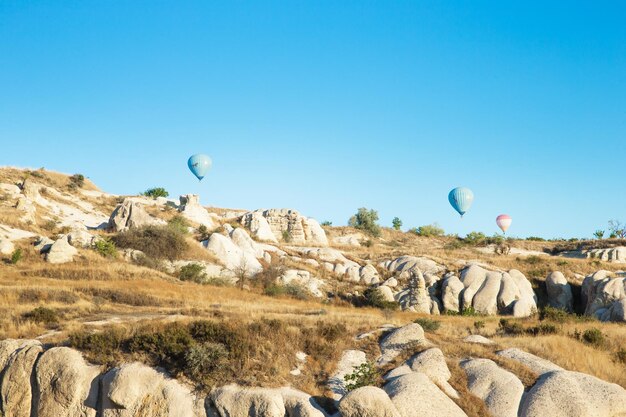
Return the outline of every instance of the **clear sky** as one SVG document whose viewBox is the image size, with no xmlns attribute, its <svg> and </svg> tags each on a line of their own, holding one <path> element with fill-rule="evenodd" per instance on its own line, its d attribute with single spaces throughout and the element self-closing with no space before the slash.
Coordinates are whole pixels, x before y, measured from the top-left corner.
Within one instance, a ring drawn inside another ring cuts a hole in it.
<svg viewBox="0 0 626 417">
<path fill-rule="evenodd" d="M 508 212 L 514 219 L 510 233 L 517 236 L 588 237 L 611 218 L 626 219 L 626 3 L 622 1 L 334 1 L 128 1 L 0 0 L 0 165 L 24 166 L 85 174 L 106 191 L 119 194 L 136 193 L 155 186 L 164 186 L 171 194 L 200 193 L 202 204 L 238 208 L 288 207 L 340 226 L 361 206 L 378 210 L 384 226 L 398 215 L 406 228 L 436 222 L 452 233 L 496 232 L 495 216 Z M 461 221 L 447 203 L 447 191 L 456 186 L 469 186 L 477 196 L 473 208 Z M 215 162 L 211 174 L 200 183 L 186 170 L 187 156 L 200 152 L 210 154 Z"/>
</svg>

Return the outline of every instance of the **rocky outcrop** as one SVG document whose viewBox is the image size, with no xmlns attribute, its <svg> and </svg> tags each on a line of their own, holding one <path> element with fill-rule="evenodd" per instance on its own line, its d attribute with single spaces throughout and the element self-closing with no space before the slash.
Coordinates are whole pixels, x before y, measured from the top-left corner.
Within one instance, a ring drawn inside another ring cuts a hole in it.
<svg viewBox="0 0 626 417">
<path fill-rule="evenodd" d="M 248 276 L 259 272 L 263 269 L 261 264 L 258 260 L 253 252 L 247 251 L 238 246 L 228 237 L 218 233 L 213 233 L 207 241 L 202 242 L 204 246 L 218 258 L 228 270 L 245 272 Z"/>
<path fill-rule="evenodd" d="M 541 375 L 550 372 L 564 370 L 562 368 L 552 362 L 529 353 L 516 348 L 510 348 L 497 352 L 498 355 L 518 362 L 525 366 L 537 374 Z"/>
<path fill-rule="evenodd" d="M 312 295 L 316 297 L 323 297 L 324 293 L 321 289 L 324 285 L 323 281 L 312 276 L 310 272 L 303 270 L 290 270 L 285 271 L 278 279 L 278 283 L 285 285 L 294 284 L 301 286 L 307 290 Z"/>
<path fill-rule="evenodd" d="M 405 255 L 392 260 L 381 263 L 380 266 L 388 271 L 396 274 L 401 278 L 408 278 L 409 270 L 418 269 L 426 276 L 431 275 L 440 275 L 446 270 L 443 266 L 428 258 L 424 257 L 418 257 Z"/>
<path fill-rule="evenodd" d="M 322 246 L 328 246 L 328 240 L 323 229 L 316 220 L 302 216 L 298 211 L 287 209 L 270 209 L 268 210 L 259 210 L 245 214 L 240 218 L 240 222 L 250 229 L 260 240 L 265 240 L 276 241 L 285 240 L 288 242 L 299 244 L 308 244 Z M 275 239 L 269 238 L 265 224 L 267 223 Z M 262 216 L 266 222 L 259 220 Z"/>
<path fill-rule="evenodd" d="M 31 341 L 19 341 L 16 351 L 11 352 L 6 363 L 0 384 L 0 409 L 6 416 L 19 417 L 30 417 L 33 394 L 31 382 L 31 376 L 38 357 L 43 350 L 42 346 L 39 342 Z"/>
<path fill-rule="evenodd" d="M 626 277 L 620 276 L 613 276 L 613 274 L 607 271 L 599 271 L 585 278 L 582 285 L 581 295 L 582 301 L 585 306 L 585 315 L 594 316 L 602 321 L 626 321 L 626 315 L 624 308 L 626 297 Z"/>
<path fill-rule="evenodd" d="M 468 335 L 464 340 L 464 342 L 469 343 L 487 345 L 491 345 L 495 344 L 493 341 L 481 335 Z"/>
<path fill-rule="evenodd" d="M 56 417 L 60 416 L 77 417 L 96 417 L 100 368 L 87 364 L 80 353 L 72 349 L 61 347 L 50 349 L 41 355 L 36 368 L 36 375 L 37 387 L 39 387 L 37 417 Z"/>
<path fill-rule="evenodd" d="M 0 238 L 0 254 L 7 255 L 9 255 L 13 253 L 15 249 L 15 245 L 10 240 L 6 239 Z"/>
<path fill-rule="evenodd" d="M 118 204 L 110 216 L 108 224 L 109 229 L 117 232 L 149 225 L 162 224 L 165 223 L 150 216 L 138 201 L 127 197 L 121 204 Z"/>
<path fill-rule="evenodd" d="M 444 278 L 441 291 L 442 295 L 442 303 L 444 311 L 457 312 L 461 312 L 461 294 L 465 287 L 461 281 L 455 275 L 451 275 Z"/>
<path fill-rule="evenodd" d="M 210 393 L 209 398 L 221 417 L 246 417 L 250 416 L 267 417 L 285 417 L 286 411 L 282 395 L 278 390 L 259 388 L 245 388 L 233 384 L 215 389 Z"/>
<path fill-rule="evenodd" d="M 380 343 L 381 356 L 377 361 L 380 366 L 384 365 L 390 362 L 406 349 L 412 347 L 424 345 L 426 341 L 422 327 L 416 323 L 412 323 L 396 329 L 385 336 Z"/>
<path fill-rule="evenodd" d="M 461 309 L 473 308 L 477 313 L 486 315 L 509 314 L 518 317 L 528 317 L 537 311 L 536 297 L 530 283 L 522 273 L 516 270 L 511 270 L 507 272 L 488 271 L 477 265 L 472 265 L 462 271 L 460 280 L 464 288 L 459 294 L 459 305 Z M 446 295 L 448 308 L 452 311 L 456 303 L 452 300 L 453 294 L 458 292 L 456 277 L 450 276 L 444 282 L 445 287 L 455 287 L 455 291 L 449 290 Z M 447 283 L 451 279 L 454 283 Z"/>
<path fill-rule="evenodd" d="M 199 204 L 199 196 L 195 194 L 179 195 L 180 206 L 179 204 L 179 210 L 182 216 L 195 223 L 205 226 L 208 230 L 212 230 L 216 228 L 214 217 L 203 207 Z"/>
<path fill-rule="evenodd" d="M 555 308 L 561 309 L 569 312 L 573 312 L 573 297 L 571 287 L 564 275 L 560 272 L 556 271 L 551 273 L 550 273 L 546 279 L 546 287 L 549 305 Z"/>
<path fill-rule="evenodd" d="M 589 259 L 596 259 L 607 262 L 618 263 L 626 263 L 626 247 L 622 246 L 620 247 L 606 248 L 585 250 L 581 252 L 583 256 Z"/>
<path fill-rule="evenodd" d="M 364 352 L 357 350 L 347 350 L 343 352 L 334 374 L 328 381 L 328 388 L 332 393 L 332 397 L 337 401 L 347 394 L 345 376 L 354 372 L 354 370 L 367 361 L 366 355 Z"/>
<path fill-rule="evenodd" d="M 345 235 L 332 237 L 332 241 L 333 245 L 340 246 L 361 246 L 361 242 L 364 238 L 364 236 L 360 234 L 352 234 L 348 235 Z"/>
<path fill-rule="evenodd" d="M 402 417 L 467 417 L 461 408 L 438 388 L 425 374 L 419 373 L 410 373 L 394 379 L 385 385 L 384 388 Z"/>
<path fill-rule="evenodd" d="M 468 387 L 471 393 L 484 401 L 485 404 L 493 416 L 504 417 L 517 417 L 520 404 L 524 391 L 524 387 L 521 381 L 513 374 L 501 368 L 493 361 L 486 359 L 469 359 L 461 362 L 461 366 L 467 374 L 468 380 Z"/>
<path fill-rule="evenodd" d="M 63 236 L 65 237 L 60 238 L 51 244 L 46 254 L 46 261 L 50 263 L 56 264 L 60 264 L 69 262 L 73 261 L 74 256 L 78 254 L 77 249 L 72 246 L 68 240 L 68 236 Z"/>
<path fill-rule="evenodd" d="M 339 409 L 342 417 L 402 417 L 385 391 L 379 388 L 369 386 L 360 388 L 350 392 L 343 398 L 339 404 Z"/>
<path fill-rule="evenodd" d="M 378 271 L 373 265 L 369 264 L 362 266 L 356 262 L 348 259 L 339 250 L 331 248 L 316 248 L 291 246 L 289 249 L 299 253 L 300 255 L 308 257 L 310 261 L 314 260 L 328 271 L 334 273 L 335 275 L 355 284 L 373 285 L 380 283 L 380 277 Z"/>
<path fill-rule="evenodd" d="M 520 417 L 621 417 L 626 415 L 626 391 L 620 386 L 602 381 L 592 376 L 580 373 L 567 371 L 553 371 L 542 376 L 527 394 L 520 410 Z"/>
<path fill-rule="evenodd" d="M 430 348 L 411 357 L 407 362 L 408 365 L 412 372 L 420 372 L 426 375 L 429 379 L 443 390 L 450 398 L 459 398 L 459 394 L 448 382 L 451 377 L 451 374 L 447 365 L 443 352 L 437 348 Z"/>
<path fill-rule="evenodd" d="M 437 296 L 437 283 L 439 279 L 435 274 L 424 275 L 418 266 L 408 270 L 408 287 L 394 296 L 396 300 L 404 310 L 427 314 L 433 314 L 437 315 L 441 313 L 442 307 L 439 299 Z"/>
</svg>

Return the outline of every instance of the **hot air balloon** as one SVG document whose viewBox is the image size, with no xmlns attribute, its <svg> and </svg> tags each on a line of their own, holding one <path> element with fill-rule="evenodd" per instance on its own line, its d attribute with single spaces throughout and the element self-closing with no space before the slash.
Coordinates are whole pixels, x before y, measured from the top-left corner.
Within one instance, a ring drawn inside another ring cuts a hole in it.
<svg viewBox="0 0 626 417">
<path fill-rule="evenodd" d="M 496 222 L 498 226 L 505 234 L 507 230 L 508 230 L 512 222 L 512 218 L 508 215 L 504 214 L 501 214 L 496 218 Z"/>
<path fill-rule="evenodd" d="M 452 206 L 462 217 L 470 208 L 472 204 L 474 197 L 473 193 L 470 189 L 463 187 L 458 187 L 449 192 L 448 197 L 449 201 Z"/>
<path fill-rule="evenodd" d="M 206 155 L 202 154 L 195 154 L 190 157 L 188 161 L 188 166 L 192 173 L 200 180 L 204 179 L 203 178 L 210 169 L 212 165 L 212 161 L 210 157 Z"/>
</svg>

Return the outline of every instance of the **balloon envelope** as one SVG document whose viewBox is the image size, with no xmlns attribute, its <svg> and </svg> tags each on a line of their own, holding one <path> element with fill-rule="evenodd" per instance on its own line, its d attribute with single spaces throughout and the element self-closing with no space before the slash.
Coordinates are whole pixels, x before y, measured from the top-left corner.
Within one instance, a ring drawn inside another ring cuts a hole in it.
<svg viewBox="0 0 626 417">
<path fill-rule="evenodd" d="M 501 214 L 503 215 L 499 215 L 496 219 L 496 222 L 498 226 L 505 234 L 511 225 L 512 221 L 512 218 L 505 214 Z"/>
<path fill-rule="evenodd" d="M 210 169 L 212 165 L 212 161 L 210 157 L 206 155 L 202 154 L 195 154 L 190 157 L 188 161 L 188 166 L 192 173 L 200 180 L 203 178 Z"/>
<path fill-rule="evenodd" d="M 472 204 L 474 197 L 473 193 L 470 189 L 463 187 L 458 187 L 450 191 L 448 198 L 450 203 L 455 210 L 462 216 L 469 210 Z"/>
</svg>

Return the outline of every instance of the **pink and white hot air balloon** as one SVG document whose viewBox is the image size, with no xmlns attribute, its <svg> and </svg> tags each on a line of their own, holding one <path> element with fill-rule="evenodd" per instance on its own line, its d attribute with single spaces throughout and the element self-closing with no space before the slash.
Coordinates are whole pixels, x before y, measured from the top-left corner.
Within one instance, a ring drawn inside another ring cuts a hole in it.
<svg viewBox="0 0 626 417">
<path fill-rule="evenodd" d="M 503 214 L 501 215 L 500 215 L 496 218 L 496 222 L 499 228 L 505 233 L 509 228 L 512 222 L 512 218 L 509 215 Z"/>
</svg>

